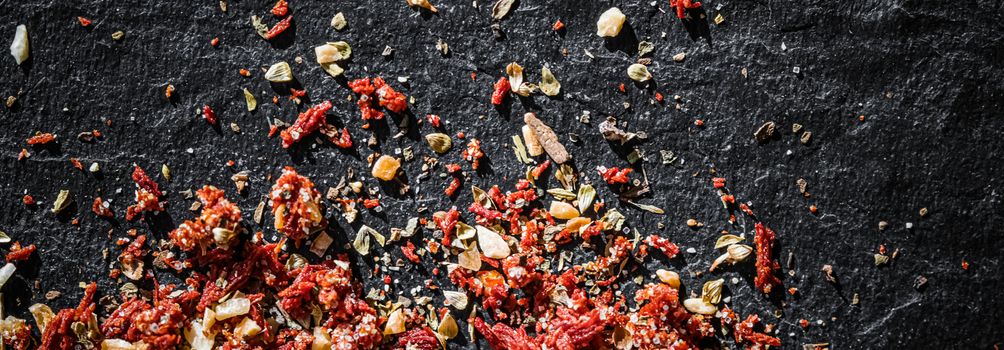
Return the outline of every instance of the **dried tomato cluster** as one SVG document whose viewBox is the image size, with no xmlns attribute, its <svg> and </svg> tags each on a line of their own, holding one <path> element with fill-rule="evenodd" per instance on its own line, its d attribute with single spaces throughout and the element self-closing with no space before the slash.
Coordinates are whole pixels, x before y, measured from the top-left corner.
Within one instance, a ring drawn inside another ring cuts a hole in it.
<svg viewBox="0 0 1004 350">
<path fill-rule="evenodd" d="M 331 109 L 332 105 L 330 101 L 325 101 L 299 114 L 297 120 L 285 130 L 281 131 L 280 136 L 283 148 L 288 148 L 298 141 L 320 130 L 333 128 L 327 124 L 325 113 Z M 336 138 L 331 141 L 338 143 L 340 139 Z M 351 147 L 351 140 L 349 144 Z"/>
<path fill-rule="evenodd" d="M 309 179 L 300 175 L 291 167 L 285 167 L 281 175 L 272 188 L 269 195 L 272 212 L 275 217 L 274 225 L 275 229 L 292 239 L 298 241 L 306 237 L 312 230 L 322 228 L 324 223 L 324 215 L 320 205 L 320 194 Z"/>
<path fill-rule="evenodd" d="M 241 211 L 236 205 L 225 198 L 224 191 L 213 186 L 207 185 L 195 192 L 201 204 L 201 214 L 194 220 L 187 220 L 169 233 L 172 242 L 181 249 L 185 251 L 191 251 L 197 247 L 204 253 L 214 242 L 221 247 L 229 247 L 233 241 L 239 228 L 241 217 Z"/>
<path fill-rule="evenodd" d="M 361 114 L 362 120 L 382 120 L 385 114 L 374 107 L 374 98 L 378 105 L 383 107 L 392 112 L 400 113 L 407 109 L 407 102 L 404 95 L 390 87 L 380 76 L 372 79 L 364 78 L 353 80 L 348 84 L 352 91 L 359 94 L 358 104 Z"/>
<path fill-rule="evenodd" d="M 157 212 L 165 210 L 161 205 L 159 198 L 162 194 L 156 182 L 149 178 L 143 169 L 136 165 L 132 174 L 132 178 L 138 187 L 135 192 L 135 196 L 136 204 L 132 205 L 127 208 L 126 217 L 126 221 L 133 221 L 140 215 L 145 212 Z"/>
<path fill-rule="evenodd" d="M 634 170 L 630 168 L 620 169 L 617 167 L 606 168 L 601 166 L 597 168 L 599 174 L 607 184 L 613 185 L 618 184 L 625 184 L 629 182 L 628 174 Z"/>
</svg>

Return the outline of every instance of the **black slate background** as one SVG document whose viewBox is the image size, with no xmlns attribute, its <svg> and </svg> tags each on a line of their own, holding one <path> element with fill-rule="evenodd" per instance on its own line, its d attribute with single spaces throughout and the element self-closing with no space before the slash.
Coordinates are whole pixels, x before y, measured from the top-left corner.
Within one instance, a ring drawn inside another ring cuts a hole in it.
<svg viewBox="0 0 1004 350">
<path fill-rule="evenodd" d="M 987 348 L 1004 341 L 1001 264 L 1001 161 L 1004 96 L 1004 9 L 1001 1 L 705 1 L 709 19 L 720 13 L 727 20 L 694 41 L 663 1 L 525 1 L 501 24 L 506 38 L 492 39 L 489 2 L 438 1 L 439 15 L 420 15 L 398 0 L 328 2 L 292 0 L 295 28 L 273 45 L 255 35 L 247 18 L 256 13 L 272 23 L 269 1 L 232 1 L 226 14 L 213 1 L 0 1 L 0 20 L 5 48 L 17 24 L 28 24 L 32 60 L 19 68 L 4 50 L 0 72 L 0 98 L 24 90 L 15 109 L 0 109 L 0 228 L 16 239 L 41 247 L 35 259 L 19 264 L 18 277 L 4 288 L 6 309 L 21 316 L 50 289 L 64 296 L 49 303 L 54 309 L 74 305 L 81 294 L 77 282 L 97 280 L 106 294 L 117 286 L 105 277 L 113 258 L 101 258 L 104 248 L 117 255 L 106 232 L 120 238 L 132 226 L 161 239 L 170 228 L 191 216 L 178 191 L 215 183 L 239 201 L 248 218 L 271 184 L 263 179 L 290 164 L 324 188 L 335 185 L 347 166 L 365 172 L 366 136 L 347 88 L 314 65 L 312 47 L 327 41 L 346 40 L 354 47 L 349 79 L 379 74 L 417 101 L 410 109 L 417 117 L 434 112 L 449 121 L 448 129 L 483 139 L 492 170 L 467 178 L 466 185 L 512 184 L 524 172 L 507 146 L 525 111 L 534 111 L 559 132 L 581 134 L 582 143 L 566 143 L 578 166 L 595 182 L 594 167 L 627 165 L 595 128 L 605 115 L 617 115 L 633 130 L 647 130 L 649 162 L 644 165 L 655 195 L 646 201 L 667 209 L 661 217 L 619 205 L 609 190 L 600 191 L 609 204 L 624 209 L 632 225 L 646 234 L 656 232 L 698 252 L 669 262 L 683 273 L 688 292 L 712 277 L 692 277 L 688 273 L 705 270 L 717 253 L 711 248 L 719 230 L 752 230 L 751 224 L 729 228 L 707 171 L 714 166 L 741 201 L 750 201 L 759 217 L 778 232 L 782 265 L 793 251 L 795 277 L 784 276 L 785 287 L 798 287 L 798 297 L 785 297 L 782 318 L 773 316 L 777 306 L 752 288 L 751 269 L 727 269 L 714 275 L 726 278 L 733 307 L 744 314 L 755 312 L 777 325 L 785 348 L 828 341 L 836 348 Z M 313 103 L 330 98 L 336 105 L 328 120 L 350 125 L 357 152 L 342 152 L 326 144 L 287 151 L 265 135 L 269 117 L 292 121 L 297 111 L 283 95 L 279 107 L 268 102 L 274 91 L 258 68 L 300 56 L 305 61 L 292 67 Z M 155 176 L 165 162 L 172 168 L 172 182 L 156 177 L 168 194 L 169 212 L 150 223 L 108 223 L 88 212 L 95 195 L 111 200 L 120 218 L 133 197 L 129 171 L 134 162 Z M 511 60 L 521 62 L 533 82 L 546 63 L 562 83 L 562 97 L 514 101 L 510 111 L 496 111 L 488 102 L 491 86 Z M 361 221 L 382 230 L 403 225 L 419 206 L 435 210 L 469 205 L 469 191 L 453 202 L 440 197 L 446 182 L 435 176 L 413 197 L 385 198 L 386 215 L 363 214 Z M 635 40 L 656 43 L 651 70 L 662 95 L 682 97 L 681 109 L 650 103 L 653 94 L 634 87 L 623 72 L 636 60 Z M 627 36 L 607 42 L 595 35 L 595 19 L 612 5 L 629 15 Z M 381 129 L 383 153 L 414 145 L 417 154 L 429 153 L 416 136 L 392 139 L 398 120 Z M 29 149 L 33 157 L 20 163 L 15 156 L 37 130 L 59 134 L 59 146 Z M 395 274 L 402 292 L 421 284 L 434 265 L 428 262 Z M 60 188 L 74 192 L 75 211 L 58 219 L 48 211 Z M 751 134 L 764 121 L 777 121 L 781 135 L 761 146 Z M 885 268 L 874 268 L 872 256 L 881 244 L 900 251 L 900 258 Z M 252 172 L 248 195 L 237 197 L 230 176 L 241 169 Z M 217 110 L 223 129 L 210 128 L 195 112 L 205 103 Z M 72 169 L 69 157 L 103 166 L 101 177 Z M 261 107 L 252 114 L 244 110 L 241 88 L 254 90 Z M 676 167 L 659 164 L 659 149 L 677 151 L 684 163 Z M 796 122 L 814 134 L 810 145 L 802 145 L 789 129 Z M 350 241 L 355 229 L 338 219 L 333 231 L 340 242 Z M 94 144 L 77 141 L 74 135 L 95 128 L 107 136 Z M 337 33 L 328 23 L 339 10 L 348 18 L 349 29 Z M 826 283 L 819 269 L 824 264 L 833 264 L 840 287 Z M 380 278 L 367 271 L 372 262 L 357 260 L 361 277 L 376 287 Z M 812 198 L 804 199 L 794 186 L 797 178 L 807 179 Z M 26 209 L 19 200 L 27 192 L 42 203 L 38 209 Z M 438 37 L 449 44 L 451 55 L 443 58 L 434 48 Z M 567 23 L 567 33 L 558 36 L 549 29 L 557 18 Z M 178 87 L 173 104 L 162 97 L 166 83 Z M 417 160 L 403 166 L 412 181 L 421 171 Z M 683 226 L 688 217 L 708 224 L 698 231 Z M 919 274 L 930 280 L 920 292 L 911 286 Z M 584 109 L 593 113 L 592 125 L 576 121 Z M 93 28 L 80 28 L 76 15 L 93 19 Z M 390 60 L 379 55 L 386 44 L 397 50 Z M 802 317 L 814 323 L 805 331 L 796 324 Z M 681 51 L 688 55 L 682 64 L 669 59 Z M 235 135 L 226 125 L 237 122 L 244 132 Z M 411 77 L 406 88 L 393 79 L 398 76 Z M 236 74 L 241 67 L 251 69 L 251 79 Z M 644 267 L 653 270 L 666 264 L 658 259 Z M 122 41 L 110 39 L 116 30 L 126 31 Z M 626 293 L 634 289 L 630 278 L 623 278 Z M 222 40 L 218 49 L 208 45 L 213 36 Z M 616 91 L 620 82 L 629 85 L 626 95 Z M 862 303 L 851 306 L 852 294 L 859 293 Z M 457 149 L 443 160 L 460 161 Z M 821 209 L 815 216 L 806 209 L 813 203 Z M 882 219 L 890 223 L 886 231 L 876 229 Z M 972 264 L 968 272 L 959 267 L 964 259 Z"/>
</svg>

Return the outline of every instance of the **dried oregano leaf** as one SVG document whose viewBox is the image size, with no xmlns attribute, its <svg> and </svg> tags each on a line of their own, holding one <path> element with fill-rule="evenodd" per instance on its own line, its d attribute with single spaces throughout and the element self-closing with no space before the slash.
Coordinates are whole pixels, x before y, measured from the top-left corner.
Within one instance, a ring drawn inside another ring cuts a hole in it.
<svg viewBox="0 0 1004 350">
<path fill-rule="evenodd" d="M 557 199 L 562 200 L 568 200 L 568 201 L 576 199 L 577 195 L 572 191 L 561 188 L 553 188 L 546 191 Z"/>
<path fill-rule="evenodd" d="M 257 34 L 263 38 L 267 39 L 267 32 L 269 31 L 269 27 L 262 22 L 262 18 L 255 16 L 251 16 L 251 21 L 252 25 L 255 29 Z"/>
<path fill-rule="evenodd" d="M 595 198 L 596 194 L 595 188 L 592 186 L 587 184 L 581 186 L 578 191 L 578 208 L 581 213 L 585 213 L 591 206 Z"/>
<path fill-rule="evenodd" d="M 492 14 L 493 18 L 497 20 L 501 20 L 507 16 L 510 12 L 512 10 L 512 6 L 516 3 L 516 0 L 497 0 L 493 6 L 492 10 Z"/>
<path fill-rule="evenodd" d="M 245 88 L 244 87 L 243 91 L 247 107 L 247 110 L 250 112 L 255 110 L 257 106 L 257 101 L 255 97 L 249 89 Z"/>
<path fill-rule="evenodd" d="M 744 241 L 744 238 L 735 235 L 727 234 L 719 237 L 715 244 L 715 248 L 718 249 L 725 247 Z"/>
<path fill-rule="evenodd" d="M 2 231 L 0 231 L 0 243 L 10 243 L 12 239 L 11 238 L 6 232 Z"/>
<path fill-rule="evenodd" d="M 639 82 L 644 82 L 650 80 L 652 76 L 645 65 L 635 63 L 630 66 L 627 71 L 629 77 L 633 80 Z"/>
<path fill-rule="evenodd" d="M 665 214 L 664 210 L 658 207 L 650 205 L 635 202 L 631 201 L 626 201 L 629 203 L 639 208 L 640 209 L 653 213 L 658 214 Z"/>
<path fill-rule="evenodd" d="M 561 86 L 560 82 L 556 79 L 550 70 L 545 66 L 541 70 L 541 81 L 539 87 L 544 94 L 548 96 L 555 96 L 559 94 Z"/>
<path fill-rule="evenodd" d="M 722 289 L 724 283 L 724 279 L 716 279 L 718 280 L 709 281 L 704 284 L 702 290 L 702 299 L 711 304 L 716 304 L 720 302 Z"/>
<path fill-rule="evenodd" d="M 376 231 L 368 226 L 364 225 L 358 230 L 356 237 L 353 242 L 353 248 L 362 255 L 368 255 L 370 251 L 370 233 Z"/>
<path fill-rule="evenodd" d="M 513 135 L 512 138 L 514 146 L 514 151 L 519 161 L 525 164 L 530 164 L 531 162 L 527 154 L 527 150 L 521 138 L 517 135 Z"/>
<path fill-rule="evenodd" d="M 647 41 L 641 41 L 638 45 L 638 55 L 640 56 L 644 56 L 650 53 L 655 49 L 655 45 L 651 42 Z"/>
</svg>

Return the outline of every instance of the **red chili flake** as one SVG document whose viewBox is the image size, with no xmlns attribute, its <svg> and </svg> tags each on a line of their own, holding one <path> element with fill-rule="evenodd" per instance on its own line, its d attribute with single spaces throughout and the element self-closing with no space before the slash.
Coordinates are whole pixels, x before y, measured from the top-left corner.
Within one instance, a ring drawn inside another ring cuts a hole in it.
<svg viewBox="0 0 1004 350">
<path fill-rule="evenodd" d="M 511 91 L 511 87 L 507 77 L 503 76 L 494 84 L 494 90 L 491 97 L 491 103 L 494 105 L 501 105 Z"/>
<path fill-rule="evenodd" d="M 92 21 L 84 17 L 78 16 L 77 18 L 81 26 L 86 27 L 90 26 L 92 23 Z"/>
<path fill-rule="evenodd" d="M 274 38 L 282 33 L 290 27 L 293 16 L 288 16 L 283 19 L 267 31 L 265 35 L 265 39 L 270 40 Z"/>
<path fill-rule="evenodd" d="M 202 109 L 202 113 L 205 120 L 211 125 L 216 125 L 217 121 L 216 116 L 216 114 L 209 105 L 204 105 Z"/>
<path fill-rule="evenodd" d="M 864 115 L 859 115 L 858 119 L 860 122 L 864 122 L 866 118 Z"/>
<path fill-rule="evenodd" d="M 686 10 L 700 8 L 702 4 L 698 2 L 690 0 L 670 0 L 670 7 L 675 9 L 676 14 L 678 18 L 682 19 L 686 19 Z"/>
<path fill-rule="evenodd" d="M 396 349 L 431 350 L 441 349 L 440 343 L 434 332 L 428 327 L 420 327 L 411 329 L 401 335 L 398 339 Z"/>
<path fill-rule="evenodd" d="M 725 203 L 730 204 L 735 203 L 735 199 L 734 195 L 728 194 L 726 194 L 721 196 L 721 200 Z"/>
<path fill-rule="evenodd" d="M 880 244 L 878 251 L 879 251 L 879 254 L 885 254 L 887 251 L 887 249 L 885 245 L 884 244 Z"/>
<path fill-rule="evenodd" d="M 306 96 L 306 91 L 307 90 L 303 89 L 298 90 L 293 88 L 290 88 L 291 95 L 291 99 L 295 99 Z"/>
<path fill-rule="evenodd" d="M 165 91 L 165 95 L 166 99 L 171 100 L 173 96 L 174 90 L 175 92 L 175 87 L 172 85 L 170 84 L 166 86 Z"/>
<path fill-rule="evenodd" d="M 716 177 L 712 179 L 714 188 L 719 189 L 721 189 L 725 187 L 725 185 L 726 179 L 721 177 Z"/>
<path fill-rule="evenodd" d="M 551 165 L 551 161 L 549 160 L 544 160 L 546 161 L 542 163 L 534 168 L 531 173 L 534 178 L 540 178 L 540 177 L 545 170 Z"/>
<path fill-rule="evenodd" d="M 50 133 L 42 133 L 27 139 L 27 144 L 32 145 L 43 145 L 52 142 L 56 139 L 56 136 Z"/>
<path fill-rule="evenodd" d="M 421 263 L 420 257 L 415 254 L 415 250 L 416 248 L 414 244 L 410 241 L 406 241 L 406 245 L 401 247 L 401 251 L 407 259 L 415 263 Z"/>
<path fill-rule="evenodd" d="M 374 78 L 374 86 L 377 88 L 376 93 L 379 99 L 379 105 L 395 113 L 401 113 L 407 109 L 407 103 L 404 95 L 394 90 L 390 85 L 386 84 L 381 77 Z"/>
<path fill-rule="evenodd" d="M 219 45 L 220 39 L 217 37 L 213 37 L 215 38 L 211 39 L 210 44 L 215 47 L 216 47 Z"/>
<path fill-rule="evenodd" d="M 27 246 L 23 246 L 18 242 L 14 242 L 9 251 L 6 255 L 6 262 L 20 261 L 24 261 L 28 259 L 33 252 L 38 248 L 33 244 Z"/>
<path fill-rule="evenodd" d="M 270 124 L 268 135 L 266 135 L 270 138 L 274 137 L 277 133 L 279 130 L 279 129 L 278 125 L 273 125 L 275 124 L 271 125 Z"/>
<path fill-rule="evenodd" d="M 650 235 L 643 241 L 648 245 L 658 249 L 668 258 L 672 258 L 679 253 L 679 249 L 677 245 L 662 237 L 654 235 Z"/>
<path fill-rule="evenodd" d="M 698 127 L 702 127 L 704 125 L 704 121 L 701 119 L 697 119 L 694 121 L 694 125 Z"/>
<path fill-rule="evenodd" d="M 347 128 L 342 128 L 341 132 L 337 138 L 330 138 L 333 143 L 338 147 L 343 149 L 347 149 L 353 147 L 353 143 L 351 139 L 351 135 Z"/>
<path fill-rule="evenodd" d="M 364 200 L 363 201 L 363 206 L 368 209 L 373 209 L 381 205 L 379 199 L 366 199 Z"/>
<path fill-rule="evenodd" d="M 102 200 L 101 197 L 96 197 L 92 205 L 92 210 L 97 216 L 105 218 L 110 218 L 114 216 L 113 212 L 110 209 L 110 205 Z"/>
<path fill-rule="evenodd" d="M 454 230 L 459 219 L 459 212 L 456 208 L 452 208 L 443 215 L 434 215 L 433 218 L 438 227 L 443 231 L 444 235 L 442 242 L 443 246 L 450 246 Z"/>
<path fill-rule="evenodd" d="M 70 158 L 69 160 L 73 166 L 77 169 L 82 171 L 84 169 L 82 163 L 76 158 Z"/>
<path fill-rule="evenodd" d="M 808 320 L 804 319 L 800 319 L 798 322 L 799 324 L 803 329 L 808 328 L 808 327 L 810 324 Z"/>
<path fill-rule="evenodd" d="M 32 196 L 30 195 L 24 195 L 22 199 L 23 204 L 27 206 L 32 206 L 36 204 L 36 202 Z"/>
<path fill-rule="evenodd" d="M 330 101 L 325 101 L 299 114 L 297 120 L 289 127 L 280 133 L 283 148 L 289 148 L 294 143 L 315 132 L 326 124 L 326 120 L 325 113 L 333 107 Z"/>
<path fill-rule="evenodd" d="M 603 178 L 605 182 L 611 185 L 618 184 L 624 184 L 629 183 L 628 174 L 634 170 L 630 168 L 619 169 L 618 167 L 605 168 L 601 166 L 597 168 L 598 174 Z"/>
<path fill-rule="evenodd" d="M 815 214 L 819 211 L 818 210 L 817 206 L 813 205 L 810 205 L 809 208 L 810 213 Z"/>
<path fill-rule="evenodd" d="M 656 92 L 655 95 L 655 100 L 659 103 L 660 103 L 664 102 L 664 97 L 660 92 Z"/>
<path fill-rule="evenodd" d="M 765 294 L 769 294 L 772 290 L 774 286 L 778 286 L 782 283 L 775 275 L 775 271 L 780 269 L 779 263 L 773 259 L 773 248 L 776 238 L 776 234 L 764 225 L 758 222 L 755 226 L 756 265 L 755 286 Z"/>
<path fill-rule="evenodd" d="M 437 115 L 431 114 L 426 115 L 426 119 L 432 127 L 438 128 L 441 127 L 441 120 L 439 116 Z"/>
<path fill-rule="evenodd" d="M 553 31 L 557 32 L 561 31 L 565 28 L 565 24 L 559 19 L 553 24 L 552 29 Z"/>
<path fill-rule="evenodd" d="M 444 190 L 444 194 L 448 197 L 453 197 L 456 193 L 461 185 L 461 181 L 458 177 L 454 177 L 451 181 L 447 188 Z"/>
<path fill-rule="evenodd" d="M 230 159 L 232 160 L 228 160 L 226 164 L 228 167 L 232 167 L 236 164 L 234 160 Z"/>
<path fill-rule="evenodd" d="M 162 192 L 160 191 L 157 183 L 150 179 L 143 169 L 135 164 L 133 172 L 131 176 L 133 181 L 142 189 L 152 194 L 157 197 L 162 196 Z"/>
<path fill-rule="evenodd" d="M 963 260 L 961 264 L 961 266 L 964 271 L 968 271 L 970 266 L 970 264 L 968 261 L 964 260 Z"/>
<path fill-rule="evenodd" d="M 448 164 L 444 167 L 447 172 L 453 174 L 457 173 L 461 171 L 461 167 L 459 164 L 453 163 L 449 163 L 451 164 Z"/>
<path fill-rule="evenodd" d="M 468 144 L 466 149 L 462 153 L 462 157 L 468 161 L 472 163 L 472 168 L 476 171 L 479 167 L 480 161 L 485 155 L 481 148 L 481 142 L 477 139 L 472 139 Z"/>
<path fill-rule="evenodd" d="M 466 134 L 462 131 L 458 131 L 456 134 L 456 137 L 459 139 L 464 139 L 466 138 Z"/>
<path fill-rule="evenodd" d="M 618 87 L 618 89 L 621 93 L 625 93 L 626 91 L 626 87 L 624 83 L 620 83 Z"/>
<path fill-rule="evenodd" d="M 793 287 L 792 287 L 788 289 L 788 293 L 791 295 L 793 295 L 797 294 L 798 290 L 797 288 Z"/>
<path fill-rule="evenodd" d="M 248 77 L 250 76 L 250 71 L 246 69 L 243 68 L 239 70 L 239 74 L 243 76 Z"/>
<path fill-rule="evenodd" d="M 274 16 L 279 17 L 286 16 L 289 11 L 288 4 L 286 0 L 279 0 L 274 6 L 271 10 L 271 12 Z"/>
<path fill-rule="evenodd" d="M 21 148 L 23 149 L 19 152 L 17 159 L 19 161 L 21 161 L 25 159 L 30 156 L 30 153 L 25 148 Z"/>
<path fill-rule="evenodd" d="M 478 74 L 474 71 L 471 72 L 471 77 L 472 81 L 476 80 L 477 75 Z"/>
</svg>

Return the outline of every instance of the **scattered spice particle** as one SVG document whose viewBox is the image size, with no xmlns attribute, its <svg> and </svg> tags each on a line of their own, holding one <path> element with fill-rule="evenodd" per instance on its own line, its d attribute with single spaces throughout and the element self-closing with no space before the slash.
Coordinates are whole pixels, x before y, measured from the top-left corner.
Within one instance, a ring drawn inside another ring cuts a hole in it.
<svg viewBox="0 0 1004 350">
<path fill-rule="evenodd" d="M 92 21 L 84 17 L 78 16 L 77 19 L 81 26 L 84 27 L 89 27 L 92 23 Z"/>
<path fill-rule="evenodd" d="M 211 46 L 216 47 L 219 45 L 220 40 L 218 37 L 214 37 L 210 42 Z"/>
</svg>

